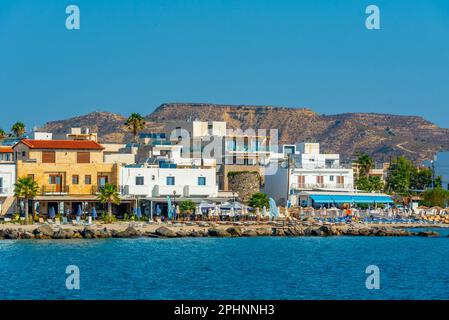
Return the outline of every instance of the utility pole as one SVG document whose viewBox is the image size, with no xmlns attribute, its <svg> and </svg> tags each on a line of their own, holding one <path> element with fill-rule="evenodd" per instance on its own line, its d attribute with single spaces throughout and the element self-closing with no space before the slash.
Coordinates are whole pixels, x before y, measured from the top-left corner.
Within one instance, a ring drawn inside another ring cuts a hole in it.
<svg viewBox="0 0 449 320">
<path fill-rule="evenodd" d="M 435 189 L 435 167 L 434 160 L 431 160 L 431 167 L 432 183 L 432 189 Z"/>
<path fill-rule="evenodd" d="M 287 189 L 286 206 L 288 206 L 288 202 L 290 201 L 290 153 L 288 153 L 287 156 Z"/>
</svg>

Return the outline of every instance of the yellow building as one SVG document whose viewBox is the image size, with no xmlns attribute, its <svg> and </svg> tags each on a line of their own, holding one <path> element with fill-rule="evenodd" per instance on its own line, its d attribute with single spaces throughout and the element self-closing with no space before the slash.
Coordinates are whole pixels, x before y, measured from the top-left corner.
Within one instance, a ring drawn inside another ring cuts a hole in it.
<svg viewBox="0 0 449 320">
<path fill-rule="evenodd" d="M 40 213 L 47 214 L 52 206 L 56 213 L 65 213 L 76 214 L 80 205 L 84 213 L 90 212 L 93 206 L 98 210 L 102 211 L 103 205 L 98 203 L 97 199 L 100 188 L 108 183 L 118 186 L 119 168 L 117 164 L 108 164 L 103 162 L 103 153 L 104 147 L 95 141 L 85 140 L 80 141 L 70 140 L 35 140 L 23 139 L 13 147 L 17 168 L 17 178 L 32 177 L 39 187 L 39 191 L 34 204 Z M 115 208 L 116 213 L 124 213 L 130 210 L 126 204 Z"/>
</svg>

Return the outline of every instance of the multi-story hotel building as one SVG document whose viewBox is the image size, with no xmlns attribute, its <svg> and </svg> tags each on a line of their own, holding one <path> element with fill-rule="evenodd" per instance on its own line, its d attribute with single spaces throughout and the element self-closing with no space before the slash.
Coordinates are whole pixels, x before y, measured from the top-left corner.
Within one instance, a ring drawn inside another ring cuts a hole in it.
<svg viewBox="0 0 449 320">
<path fill-rule="evenodd" d="M 39 212 L 46 214 L 52 206 L 57 213 L 75 213 L 80 205 L 86 212 L 95 206 L 100 210 L 104 209 L 103 205 L 99 204 L 97 198 L 100 190 L 106 183 L 110 183 L 118 187 L 119 165 L 115 164 L 104 163 L 103 156 L 104 147 L 95 141 L 91 140 L 35 140 L 23 139 L 13 147 L 17 170 L 17 178 L 32 177 L 39 187 L 38 195 L 34 200 L 34 206 L 39 208 Z M 114 208 L 117 214 L 119 210 L 129 211 L 124 202 L 121 208 Z"/>
</svg>

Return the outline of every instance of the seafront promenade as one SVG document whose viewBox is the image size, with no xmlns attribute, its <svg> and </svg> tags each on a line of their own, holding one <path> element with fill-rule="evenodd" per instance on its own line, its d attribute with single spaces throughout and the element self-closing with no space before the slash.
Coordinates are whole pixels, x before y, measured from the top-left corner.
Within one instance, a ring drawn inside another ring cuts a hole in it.
<svg viewBox="0 0 449 320">
<path fill-rule="evenodd" d="M 63 225 L 45 224 L 23 225 L 8 223 L 0 225 L 0 239 L 90 239 L 113 238 L 130 238 L 141 237 L 164 238 L 200 237 L 227 237 L 288 236 L 296 237 L 315 236 L 412 236 L 435 237 L 439 236 L 438 232 L 424 231 L 412 232 L 408 229 L 429 227 L 434 228 L 444 228 L 449 226 L 445 224 L 424 225 L 420 223 L 408 223 L 389 225 L 374 223 L 324 223 L 308 219 L 307 221 L 273 222 L 258 223 L 254 222 L 198 222 L 176 223 L 162 223 L 158 224 L 142 222 L 124 222 L 108 224 L 78 225 Z"/>
</svg>

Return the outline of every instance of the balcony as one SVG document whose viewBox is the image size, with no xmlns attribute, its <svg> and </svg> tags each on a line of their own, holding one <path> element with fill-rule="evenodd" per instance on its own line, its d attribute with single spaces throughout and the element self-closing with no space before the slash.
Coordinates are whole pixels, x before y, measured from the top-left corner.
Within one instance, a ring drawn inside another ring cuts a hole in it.
<svg viewBox="0 0 449 320">
<path fill-rule="evenodd" d="M 316 183 L 312 184 L 308 183 L 302 184 L 292 183 L 291 185 L 291 189 L 300 190 L 304 190 L 325 189 L 336 189 L 347 190 L 345 189 L 352 190 L 353 188 L 353 184 L 348 184 L 330 183 L 324 184 L 326 183 Z"/>
<path fill-rule="evenodd" d="M 150 186 L 146 185 L 124 185 L 126 186 L 121 186 L 120 190 L 122 195 L 131 196 L 149 196 L 150 194 Z"/>
<path fill-rule="evenodd" d="M 1 187 L 0 188 L 0 195 L 10 195 L 12 193 L 12 189 L 11 188 Z"/>
<path fill-rule="evenodd" d="M 266 152 L 270 152 L 271 149 L 270 146 L 258 146 L 260 147 L 252 146 L 227 146 L 226 149 L 227 152 L 245 152 L 249 153 Z"/>
<path fill-rule="evenodd" d="M 41 189 L 41 193 L 44 195 L 67 195 L 69 192 L 69 186 L 61 185 L 43 185 Z"/>
<path fill-rule="evenodd" d="M 181 196 L 183 195 L 183 191 L 184 186 L 180 185 L 155 185 L 152 192 L 152 196 L 156 197 L 169 196 L 173 196 L 174 192 L 176 192 L 176 195 Z"/>
<path fill-rule="evenodd" d="M 191 185 L 188 185 L 184 186 L 184 195 L 185 197 L 204 196 L 212 196 L 217 194 L 218 192 L 218 187 L 216 186 L 211 186 L 203 185 L 205 186 Z"/>
</svg>

